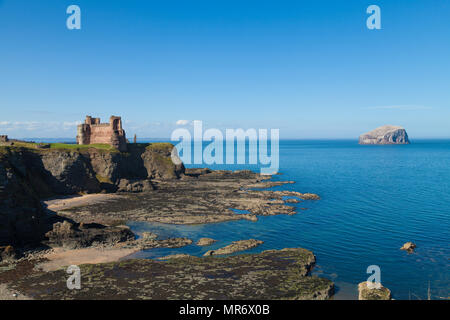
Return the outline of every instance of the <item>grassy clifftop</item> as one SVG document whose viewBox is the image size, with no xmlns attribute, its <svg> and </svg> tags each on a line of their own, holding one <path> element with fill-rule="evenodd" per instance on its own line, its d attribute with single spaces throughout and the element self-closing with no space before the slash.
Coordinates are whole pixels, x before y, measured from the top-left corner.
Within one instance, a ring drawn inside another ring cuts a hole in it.
<svg viewBox="0 0 450 320">
<path fill-rule="evenodd" d="M 18 149 L 23 148 L 32 150 L 37 151 L 56 150 L 67 151 L 76 151 L 81 152 L 93 149 L 101 151 L 112 152 L 120 152 L 109 144 L 99 144 L 81 145 L 75 144 L 53 143 L 39 143 L 19 141 L 15 141 L 7 144 L 0 145 L 0 153 L 5 153 L 7 149 Z M 138 143 L 136 144 L 128 144 L 128 149 L 145 148 L 146 150 L 158 152 L 170 153 L 173 147 L 172 143 Z"/>
<path fill-rule="evenodd" d="M 113 152 L 118 152 L 117 150 L 108 144 L 103 144 L 81 145 L 75 144 L 53 143 L 45 143 L 23 142 L 22 141 L 18 142 L 14 141 L 14 142 L 6 144 L 0 145 L 0 150 L 4 152 L 8 149 L 19 149 L 21 148 L 38 151 L 53 150 L 84 151 L 82 150 L 94 149 Z"/>
</svg>

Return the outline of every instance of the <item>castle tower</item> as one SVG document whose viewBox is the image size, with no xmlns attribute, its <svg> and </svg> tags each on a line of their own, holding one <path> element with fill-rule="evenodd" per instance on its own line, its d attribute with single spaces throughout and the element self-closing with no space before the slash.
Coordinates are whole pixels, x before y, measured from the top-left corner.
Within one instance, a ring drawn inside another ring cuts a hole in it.
<svg viewBox="0 0 450 320">
<path fill-rule="evenodd" d="M 77 144 L 87 145 L 92 144 L 108 144 L 121 151 L 127 151 L 126 137 L 125 132 L 122 127 L 121 117 L 111 116 L 109 123 L 101 123 L 100 118 L 93 118 L 90 116 L 86 116 L 85 123 L 78 125 L 77 132 Z"/>
</svg>

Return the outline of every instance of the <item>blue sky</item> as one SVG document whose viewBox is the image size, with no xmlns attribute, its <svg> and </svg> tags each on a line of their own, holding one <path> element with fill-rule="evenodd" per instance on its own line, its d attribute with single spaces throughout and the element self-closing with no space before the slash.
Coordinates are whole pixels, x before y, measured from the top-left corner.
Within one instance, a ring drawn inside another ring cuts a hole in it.
<svg viewBox="0 0 450 320">
<path fill-rule="evenodd" d="M 128 136 L 149 137 L 169 137 L 178 120 L 204 120 L 204 127 L 225 128 L 279 128 L 281 138 L 353 138 L 380 125 L 391 124 L 404 126 L 413 138 L 450 137 L 450 2 L 441 0 L 338 1 L 190 0 L 146 1 L 42 0 L 38 1 L 0 0 L 0 132 L 15 137 L 75 137 L 77 123 L 88 114 L 106 119 L 113 114 L 122 116 Z M 72 4 L 80 5 L 82 15 L 82 30 L 66 29 L 66 8 Z M 375 3 L 381 8 L 382 30 L 369 30 L 366 26 L 366 7 Z"/>
</svg>

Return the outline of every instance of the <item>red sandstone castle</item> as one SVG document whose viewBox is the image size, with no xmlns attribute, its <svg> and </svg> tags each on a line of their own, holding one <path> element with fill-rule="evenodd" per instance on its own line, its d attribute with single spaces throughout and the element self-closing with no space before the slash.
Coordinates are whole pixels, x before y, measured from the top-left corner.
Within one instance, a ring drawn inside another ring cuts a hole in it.
<svg viewBox="0 0 450 320">
<path fill-rule="evenodd" d="M 109 144 L 121 151 L 127 151 L 127 142 L 125 132 L 122 128 L 122 124 L 121 117 L 111 116 L 109 123 L 100 123 L 100 118 L 93 118 L 90 116 L 86 116 L 85 123 L 78 125 L 77 134 L 77 144 L 87 145 L 90 144 Z"/>
</svg>

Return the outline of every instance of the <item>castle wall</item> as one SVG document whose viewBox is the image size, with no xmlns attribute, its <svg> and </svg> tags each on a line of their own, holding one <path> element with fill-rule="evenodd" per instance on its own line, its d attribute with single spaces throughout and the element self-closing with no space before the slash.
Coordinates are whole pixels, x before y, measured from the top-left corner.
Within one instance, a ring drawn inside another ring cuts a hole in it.
<svg viewBox="0 0 450 320">
<path fill-rule="evenodd" d="M 112 129 L 108 124 L 104 125 L 91 125 L 90 144 L 111 144 L 112 140 L 111 139 L 114 133 Z"/>
</svg>

